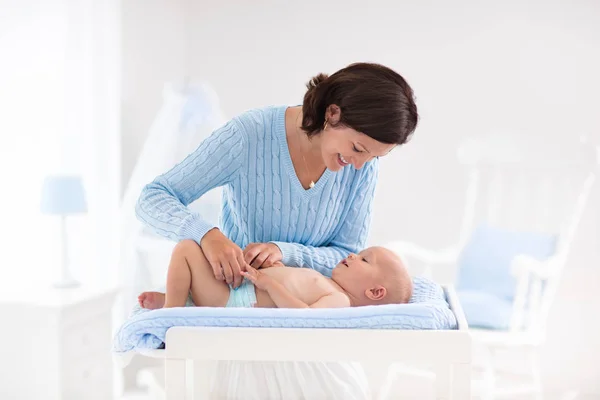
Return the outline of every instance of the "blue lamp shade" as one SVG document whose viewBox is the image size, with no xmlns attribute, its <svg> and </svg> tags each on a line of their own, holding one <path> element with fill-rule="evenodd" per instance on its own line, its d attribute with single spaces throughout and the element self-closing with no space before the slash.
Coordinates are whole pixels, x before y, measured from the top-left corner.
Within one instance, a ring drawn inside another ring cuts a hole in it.
<svg viewBox="0 0 600 400">
<path fill-rule="evenodd" d="M 82 179 L 78 176 L 48 176 L 43 183 L 41 197 L 41 211 L 43 214 L 58 215 L 66 215 L 70 214 L 83 213 L 87 212 L 87 207 L 84 189 Z"/>
</svg>

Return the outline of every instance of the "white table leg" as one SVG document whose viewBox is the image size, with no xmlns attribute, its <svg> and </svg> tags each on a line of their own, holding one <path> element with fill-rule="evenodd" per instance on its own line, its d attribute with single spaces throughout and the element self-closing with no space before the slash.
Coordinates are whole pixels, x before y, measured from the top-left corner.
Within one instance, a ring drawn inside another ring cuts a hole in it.
<svg viewBox="0 0 600 400">
<path fill-rule="evenodd" d="M 451 398 L 452 383 L 451 378 L 451 367 L 447 364 L 443 364 L 437 365 L 435 367 L 436 378 L 435 383 L 436 400 L 450 400 Z"/>
<path fill-rule="evenodd" d="M 186 399 L 186 361 L 178 359 L 165 359 L 165 388 L 166 400 L 182 400 Z"/>
<path fill-rule="evenodd" d="M 453 400 L 467 400 L 471 398 L 471 364 L 460 364 L 456 363 L 452 365 L 452 384 L 451 388 Z"/>
<path fill-rule="evenodd" d="M 193 386 L 194 400 L 199 400 L 210 399 L 211 367 L 214 368 L 214 365 L 207 361 L 193 360 Z"/>
</svg>

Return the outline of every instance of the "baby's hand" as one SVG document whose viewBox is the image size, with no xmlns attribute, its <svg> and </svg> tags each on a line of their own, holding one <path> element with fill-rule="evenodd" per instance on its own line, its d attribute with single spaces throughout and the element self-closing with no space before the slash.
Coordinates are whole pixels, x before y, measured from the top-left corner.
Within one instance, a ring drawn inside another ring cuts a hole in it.
<svg viewBox="0 0 600 400">
<path fill-rule="evenodd" d="M 268 287 L 272 280 L 271 277 L 256 269 L 248 265 L 246 267 L 247 270 L 245 272 L 241 272 L 242 275 L 249 280 L 254 284 L 256 288 L 266 291 Z"/>
</svg>

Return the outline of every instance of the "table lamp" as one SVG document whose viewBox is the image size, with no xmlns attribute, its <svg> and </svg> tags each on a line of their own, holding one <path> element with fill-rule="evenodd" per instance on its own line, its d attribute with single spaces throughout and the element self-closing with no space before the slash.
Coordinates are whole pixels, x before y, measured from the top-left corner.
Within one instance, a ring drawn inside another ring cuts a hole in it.
<svg viewBox="0 0 600 400">
<path fill-rule="evenodd" d="M 68 237 L 67 232 L 66 219 L 69 215 L 87 213 L 87 207 L 82 180 L 79 176 L 70 176 L 62 175 L 60 176 L 52 176 L 46 177 L 43 183 L 41 197 L 41 210 L 42 214 L 56 216 L 60 216 L 61 235 L 62 259 L 61 280 L 55 283 L 54 286 L 60 288 L 79 287 L 79 283 L 72 277 L 69 266 Z"/>
</svg>

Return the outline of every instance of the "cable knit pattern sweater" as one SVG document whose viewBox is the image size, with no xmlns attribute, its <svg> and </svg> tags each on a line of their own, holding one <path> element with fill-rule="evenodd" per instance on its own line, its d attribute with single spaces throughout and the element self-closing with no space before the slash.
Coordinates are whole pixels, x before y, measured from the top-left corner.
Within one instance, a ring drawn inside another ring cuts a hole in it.
<svg viewBox="0 0 600 400">
<path fill-rule="evenodd" d="M 351 252 L 359 252 L 365 245 L 370 225 L 372 202 L 378 174 L 378 159 L 371 161 L 358 171 L 350 165 L 337 172 L 325 171 L 313 188 L 304 190 L 295 172 L 286 138 L 285 119 L 286 105 L 250 110 L 230 120 L 201 143 L 198 148 L 172 169 L 145 186 L 136 206 L 136 216 L 159 234 L 175 241 L 190 239 L 199 242 L 206 233 L 216 227 L 186 207 L 208 191 L 216 187 L 223 187 L 222 209 L 218 228 L 242 249 L 252 242 L 272 242 L 281 249 L 284 265 L 313 268 L 328 276 L 336 265 Z"/>
</svg>

